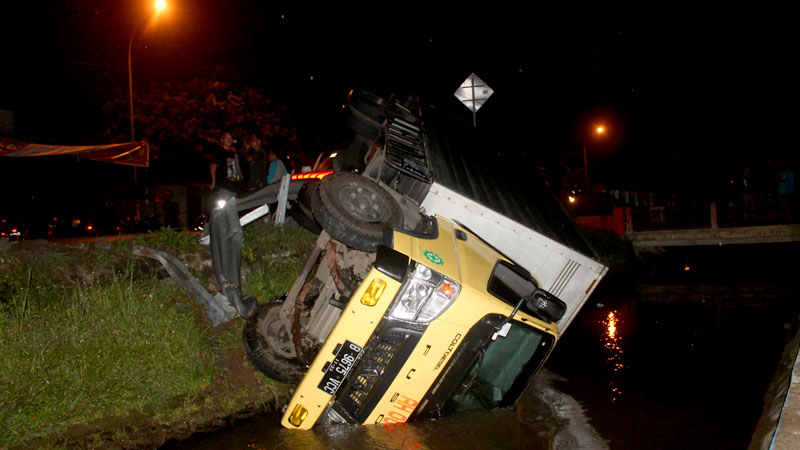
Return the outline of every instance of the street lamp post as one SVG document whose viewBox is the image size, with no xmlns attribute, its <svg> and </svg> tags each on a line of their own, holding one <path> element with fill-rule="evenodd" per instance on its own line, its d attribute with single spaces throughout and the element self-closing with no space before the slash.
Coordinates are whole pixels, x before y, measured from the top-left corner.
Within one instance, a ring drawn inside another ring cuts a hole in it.
<svg viewBox="0 0 800 450">
<path fill-rule="evenodd" d="M 584 169 L 584 177 L 585 183 L 588 189 L 588 183 L 589 179 L 588 174 L 588 166 L 587 159 L 586 144 L 584 140 L 583 145 L 583 149 Z"/>
<path fill-rule="evenodd" d="M 130 116 L 131 142 L 135 141 L 134 120 L 133 92 L 132 85 L 132 65 L 131 61 L 132 45 L 136 34 L 141 24 L 150 18 L 150 15 L 143 20 L 137 23 L 132 32 L 130 37 L 127 56 L 128 60 L 129 101 L 130 107 Z M 166 4 L 165 0 L 158 0 L 155 4 L 155 10 L 154 14 L 166 8 Z"/>
<path fill-rule="evenodd" d="M 587 188 L 589 183 L 588 169 L 587 154 L 586 146 L 586 142 L 584 139 L 583 146 L 584 172 L 585 183 Z M 596 135 L 600 135 L 604 134 L 606 130 L 603 125 L 599 125 L 595 127 L 594 131 Z"/>
<path fill-rule="evenodd" d="M 133 93 L 132 86 L 132 72 L 131 55 L 132 45 L 136 31 L 138 30 L 139 25 L 142 22 L 139 22 L 136 26 L 133 31 L 129 42 L 128 53 L 128 67 L 129 89 L 130 118 L 130 126 L 131 142 L 135 142 L 134 121 Z"/>
</svg>

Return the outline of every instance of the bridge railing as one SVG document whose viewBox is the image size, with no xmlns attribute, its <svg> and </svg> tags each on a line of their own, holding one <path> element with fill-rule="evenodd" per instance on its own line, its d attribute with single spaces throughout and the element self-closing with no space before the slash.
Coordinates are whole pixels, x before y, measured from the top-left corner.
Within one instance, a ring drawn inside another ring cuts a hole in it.
<svg viewBox="0 0 800 450">
<path fill-rule="evenodd" d="M 775 203 L 761 203 L 756 205 L 746 214 L 739 202 L 717 202 L 701 201 L 672 194 L 612 190 L 607 193 L 616 200 L 617 205 L 627 207 L 625 225 L 626 229 L 639 231 L 667 229 L 717 228 L 763 225 L 770 225 L 788 222 L 788 217 L 780 212 Z"/>
</svg>

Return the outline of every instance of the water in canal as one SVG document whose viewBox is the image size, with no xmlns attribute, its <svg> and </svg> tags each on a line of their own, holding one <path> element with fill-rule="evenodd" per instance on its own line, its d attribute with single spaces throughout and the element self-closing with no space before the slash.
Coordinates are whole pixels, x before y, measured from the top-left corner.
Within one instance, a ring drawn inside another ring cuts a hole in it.
<svg viewBox="0 0 800 450">
<path fill-rule="evenodd" d="M 603 282 L 558 344 L 545 369 L 514 409 L 469 413 L 388 428 L 376 426 L 333 426 L 302 432 L 281 429 L 278 415 L 267 415 L 239 422 L 230 428 L 212 434 L 196 435 L 186 441 L 166 443 L 165 449 L 489 449 L 709 449 L 746 449 L 761 413 L 765 394 L 788 338 L 796 329 L 798 294 L 791 267 L 782 263 L 800 251 L 794 243 L 772 246 L 711 248 L 674 251 L 656 257 L 652 268 L 634 283 L 611 277 Z"/>
</svg>

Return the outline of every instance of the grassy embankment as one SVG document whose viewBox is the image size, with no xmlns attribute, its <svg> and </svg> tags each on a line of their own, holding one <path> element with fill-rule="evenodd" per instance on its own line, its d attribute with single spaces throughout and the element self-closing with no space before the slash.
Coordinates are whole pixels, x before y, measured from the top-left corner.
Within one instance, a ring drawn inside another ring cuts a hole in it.
<svg viewBox="0 0 800 450">
<path fill-rule="evenodd" d="M 177 435 L 183 435 L 246 410 L 268 407 L 286 388 L 252 371 L 241 353 L 241 318 L 212 329 L 199 303 L 187 297 L 156 261 L 131 256 L 130 248 L 136 244 L 164 250 L 179 256 L 205 285 L 212 277 L 207 249 L 196 244 L 195 237 L 165 230 L 146 236 L 103 244 L 13 243 L 0 251 L 0 443 L 0 448 L 28 445 L 51 447 L 149 445 Z M 316 236 L 305 231 L 266 227 L 255 223 L 245 230 L 244 272 L 249 274 L 243 290 L 265 302 L 287 291 L 304 262 Z"/>
</svg>

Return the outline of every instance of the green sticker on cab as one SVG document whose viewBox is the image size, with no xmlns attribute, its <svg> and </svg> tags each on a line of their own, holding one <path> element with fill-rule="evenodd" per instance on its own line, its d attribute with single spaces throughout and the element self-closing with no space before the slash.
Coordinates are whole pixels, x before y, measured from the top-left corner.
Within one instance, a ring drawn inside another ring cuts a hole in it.
<svg viewBox="0 0 800 450">
<path fill-rule="evenodd" d="M 444 263 L 443 259 L 440 256 L 433 252 L 429 251 L 424 251 L 423 254 L 428 260 L 437 265 L 443 265 Z"/>
</svg>

